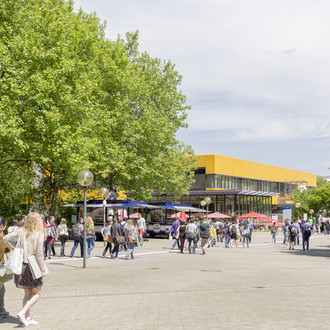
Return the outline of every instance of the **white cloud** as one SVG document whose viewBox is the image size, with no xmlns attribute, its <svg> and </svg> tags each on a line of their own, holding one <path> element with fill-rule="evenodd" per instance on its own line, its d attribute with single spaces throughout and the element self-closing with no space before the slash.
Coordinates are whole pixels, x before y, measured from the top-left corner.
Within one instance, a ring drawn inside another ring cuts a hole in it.
<svg viewBox="0 0 330 330">
<path fill-rule="evenodd" d="M 183 77 L 182 89 L 188 97 L 188 103 L 192 105 L 192 110 L 188 118 L 190 131 L 200 135 L 200 144 L 206 135 L 210 138 L 210 134 L 203 134 L 212 132 L 214 141 L 278 141 L 290 148 L 290 141 L 297 139 L 314 139 L 329 138 L 330 90 L 330 67 L 328 58 L 330 53 L 329 33 L 330 29 L 330 2 L 326 0 L 172 0 L 165 1 L 147 0 L 76 0 L 76 7 L 81 5 L 86 12 L 96 11 L 97 15 L 108 22 L 107 36 L 114 40 L 119 33 L 123 36 L 128 31 L 140 30 L 140 48 L 147 51 L 153 56 L 172 60 Z"/>
</svg>

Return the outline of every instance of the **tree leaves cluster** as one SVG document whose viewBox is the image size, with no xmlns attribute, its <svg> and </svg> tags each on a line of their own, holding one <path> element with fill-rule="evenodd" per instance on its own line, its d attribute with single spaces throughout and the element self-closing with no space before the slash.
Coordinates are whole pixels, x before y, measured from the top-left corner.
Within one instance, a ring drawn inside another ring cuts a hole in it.
<svg viewBox="0 0 330 330">
<path fill-rule="evenodd" d="M 324 216 L 330 213 L 330 184 L 323 180 L 318 175 L 317 180 L 317 187 L 312 190 L 305 190 L 301 191 L 297 190 L 297 191 L 293 193 L 293 213 L 294 217 L 298 217 L 298 211 L 300 215 L 307 213 L 310 217 L 310 210 L 314 211 L 314 217 Z M 299 211 L 295 205 L 298 201 L 300 204 Z"/>
<path fill-rule="evenodd" d="M 162 61 L 138 50 L 138 33 L 128 33 L 125 40 L 118 38 L 115 42 L 104 37 L 104 26 L 94 14 L 88 15 L 81 10 L 77 13 L 73 12 L 73 1 L 57 0 L 27 0 L 23 1 L 5 0 L 0 3 L 0 184 L 3 193 L 0 198 L 0 205 L 10 198 L 16 205 L 26 201 L 31 201 L 40 208 L 50 205 L 49 214 L 56 214 L 60 190 L 77 191 L 76 176 L 81 169 L 90 169 L 95 175 L 97 185 L 105 185 L 111 189 L 124 190 L 130 193 L 130 197 L 138 199 L 147 198 L 152 190 L 178 194 L 187 192 L 192 181 L 192 170 L 195 165 L 194 157 L 185 157 L 193 154 L 192 149 L 176 140 L 175 134 L 179 128 L 186 127 L 185 121 L 188 109 L 185 97 L 179 89 L 181 78 L 171 61 Z M 20 194 L 11 194 L 9 190 L 15 191 L 15 187 L 20 187 Z M 12 210 L 0 209 L 3 214 L 12 212 Z M 11 184 L 5 179 L 12 175 Z"/>
</svg>

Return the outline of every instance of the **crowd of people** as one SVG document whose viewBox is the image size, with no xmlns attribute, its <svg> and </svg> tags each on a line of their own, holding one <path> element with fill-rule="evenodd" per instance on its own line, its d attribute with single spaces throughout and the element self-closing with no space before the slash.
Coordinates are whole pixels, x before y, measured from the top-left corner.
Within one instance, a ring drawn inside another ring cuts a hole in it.
<svg viewBox="0 0 330 330">
<path fill-rule="evenodd" d="M 251 220 L 231 223 L 230 222 L 213 221 L 205 217 L 202 221 L 192 217 L 187 224 L 176 219 L 170 228 L 169 237 L 174 240 L 172 247 L 173 250 L 177 246 L 182 254 L 183 252 L 185 241 L 187 241 L 189 253 L 196 253 L 196 248 L 199 241 L 201 241 L 202 255 L 206 254 L 206 249 L 215 246 L 217 241 L 224 242 L 225 248 L 232 248 L 234 244 L 237 249 L 239 240 L 243 244 L 243 248 L 247 247 L 248 249 L 250 244 L 254 225 Z"/>
<path fill-rule="evenodd" d="M 172 250 L 177 246 L 181 253 L 184 253 L 185 241 L 187 241 L 186 246 L 190 253 L 196 253 L 197 243 L 201 240 L 202 255 L 206 253 L 206 248 L 215 246 L 217 242 L 224 242 L 224 248 L 238 247 L 238 243 L 242 243 L 242 248 L 249 247 L 251 242 L 252 234 L 255 228 L 254 224 L 252 220 L 242 221 L 237 220 L 232 223 L 217 220 L 215 221 L 205 218 L 201 222 L 197 219 L 191 218 L 187 224 L 176 219 L 170 229 L 169 237 L 174 240 L 172 246 Z M 309 250 L 309 242 L 312 231 L 312 227 L 307 220 L 300 219 L 292 222 L 287 220 L 283 226 L 283 234 L 284 238 L 283 243 L 293 250 L 295 245 L 299 245 L 301 235 L 303 250 Z M 274 222 L 270 229 L 272 239 L 272 243 L 276 244 L 278 228 Z"/>
<path fill-rule="evenodd" d="M 44 215 L 32 211 L 27 216 L 23 216 L 21 221 L 13 220 L 7 230 L 7 235 L 3 235 L 8 222 L 0 216 L 0 265 L 5 263 L 4 255 L 19 245 L 23 250 L 22 273 L 13 277 L 16 287 L 24 289 L 23 308 L 17 315 L 22 325 L 28 326 L 39 324 L 31 316 L 30 311 L 32 306 L 39 300 L 43 283 L 43 278 L 46 274 L 44 259 L 57 255 L 55 249 L 55 241 L 61 241 L 59 256 L 65 257 L 65 246 L 70 236 L 73 240 L 73 245 L 69 257 L 73 257 L 78 246 L 80 246 L 80 257 L 84 256 L 83 244 L 84 240 L 84 231 L 83 218 L 79 220 L 70 230 L 65 219 L 61 218 L 59 225 L 55 224 L 55 219 L 52 215 L 46 220 Z M 216 246 L 217 242 L 224 242 L 224 248 L 238 247 L 238 243 L 241 243 L 243 248 L 249 248 L 255 226 L 251 220 L 244 221 L 224 222 L 217 220 L 213 221 L 205 217 L 201 220 L 192 218 L 186 222 L 175 219 L 170 229 L 169 238 L 173 240 L 172 249 L 178 248 L 182 254 L 185 247 L 191 254 L 195 254 L 199 240 L 202 253 L 204 256 L 208 248 Z M 143 238 L 146 228 L 146 222 L 139 212 L 136 220 L 126 219 L 119 221 L 115 217 L 108 220 L 101 232 L 105 245 L 102 255 L 104 258 L 108 252 L 112 259 L 118 258 L 119 249 L 126 250 L 126 259 L 134 259 L 134 246 L 144 246 Z M 284 237 L 283 242 L 292 250 L 302 242 L 303 250 L 309 250 L 309 241 L 312 231 L 311 224 L 301 219 L 293 222 L 286 221 L 282 228 Z M 86 232 L 87 254 L 89 258 L 95 246 L 96 235 L 93 220 L 89 215 L 86 219 Z M 39 261 L 42 277 L 35 279 L 32 275 L 27 259 L 34 254 Z M 5 285 L 0 282 L 0 319 L 8 315 L 4 305 Z M 270 228 L 273 243 L 275 243 L 278 230 L 274 223 Z"/>
</svg>

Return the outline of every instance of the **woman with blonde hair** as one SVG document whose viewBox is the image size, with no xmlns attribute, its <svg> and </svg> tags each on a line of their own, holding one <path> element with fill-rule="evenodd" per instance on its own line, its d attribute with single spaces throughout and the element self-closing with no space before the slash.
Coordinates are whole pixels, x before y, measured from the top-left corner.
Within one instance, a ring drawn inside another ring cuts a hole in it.
<svg viewBox="0 0 330 330">
<path fill-rule="evenodd" d="M 125 229 L 126 240 L 128 243 L 128 252 L 126 256 L 126 259 L 130 259 L 128 258 L 131 257 L 131 259 L 135 259 L 133 255 L 134 249 L 136 242 L 136 236 L 138 233 L 135 226 L 134 225 L 132 220 L 128 220 L 127 222 L 127 226 Z"/>
<path fill-rule="evenodd" d="M 59 238 L 61 242 L 61 245 L 60 256 L 65 256 L 65 244 L 68 239 L 68 232 L 67 223 L 65 218 L 62 218 L 60 223 L 57 228 L 57 235 Z"/>
<path fill-rule="evenodd" d="M 93 249 L 94 249 L 95 245 L 95 234 L 94 223 L 91 217 L 89 215 L 86 219 L 86 239 L 88 247 L 87 250 L 88 257 L 91 257 L 90 254 Z"/>
<path fill-rule="evenodd" d="M 19 275 L 14 274 L 14 280 L 16 287 L 24 289 L 25 295 L 23 299 L 23 308 L 17 315 L 21 323 L 26 326 L 39 324 L 31 318 L 30 315 L 30 309 L 39 299 L 41 295 L 41 288 L 43 284 L 42 278 L 46 275 L 43 253 L 44 227 L 39 213 L 35 212 L 32 212 L 26 217 L 24 227 L 18 229 L 4 237 L 3 241 L 10 244 L 11 240 L 16 237 L 18 238 L 17 246 L 23 249 L 23 256 L 22 273 Z M 28 257 L 33 255 L 36 255 L 38 259 L 42 274 L 42 277 L 37 279 L 33 279 L 31 271 L 28 262 Z M 12 245 L 11 248 L 15 248 Z"/>
</svg>

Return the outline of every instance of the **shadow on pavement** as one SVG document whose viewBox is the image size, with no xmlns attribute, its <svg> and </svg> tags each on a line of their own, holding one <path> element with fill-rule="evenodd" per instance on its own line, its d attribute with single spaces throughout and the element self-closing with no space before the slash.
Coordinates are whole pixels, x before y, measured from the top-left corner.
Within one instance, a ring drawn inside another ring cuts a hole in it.
<svg viewBox="0 0 330 330">
<path fill-rule="evenodd" d="M 0 327 L 2 327 L 2 324 L 17 324 L 17 327 L 21 328 L 22 327 L 17 317 L 14 317 L 10 315 L 8 316 L 0 319 Z"/>
<path fill-rule="evenodd" d="M 302 250 L 301 248 L 293 250 L 282 250 L 281 253 L 287 253 L 291 254 L 304 256 L 317 257 L 330 258 L 330 249 L 326 247 L 324 248 L 312 248 L 309 250 Z"/>
</svg>

